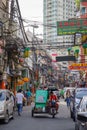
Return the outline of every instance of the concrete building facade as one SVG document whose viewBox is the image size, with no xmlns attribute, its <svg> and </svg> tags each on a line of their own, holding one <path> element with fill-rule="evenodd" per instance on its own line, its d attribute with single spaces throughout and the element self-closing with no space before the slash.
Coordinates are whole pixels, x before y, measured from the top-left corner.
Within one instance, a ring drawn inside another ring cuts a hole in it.
<svg viewBox="0 0 87 130">
<path fill-rule="evenodd" d="M 44 0 L 43 3 L 43 18 L 44 28 L 43 32 L 44 36 L 44 43 L 48 44 L 52 43 L 52 44 L 56 43 L 54 44 L 60 44 L 60 46 L 64 44 L 69 44 L 70 41 L 70 45 L 73 40 L 73 36 L 57 36 L 57 21 L 65 21 L 69 19 L 76 18 L 76 7 L 75 0 Z"/>
</svg>

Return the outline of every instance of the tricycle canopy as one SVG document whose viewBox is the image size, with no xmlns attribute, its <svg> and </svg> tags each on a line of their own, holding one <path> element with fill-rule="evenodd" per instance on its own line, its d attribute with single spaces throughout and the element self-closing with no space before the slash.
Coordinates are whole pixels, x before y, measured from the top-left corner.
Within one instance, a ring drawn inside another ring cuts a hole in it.
<svg viewBox="0 0 87 130">
<path fill-rule="evenodd" d="M 36 96 L 35 103 L 35 107 L 37 108 L 41 107 L 39 108 L 45 107 L 48 99 L 48 91 L 46 90 L 36 90 Z"/>
</svg>

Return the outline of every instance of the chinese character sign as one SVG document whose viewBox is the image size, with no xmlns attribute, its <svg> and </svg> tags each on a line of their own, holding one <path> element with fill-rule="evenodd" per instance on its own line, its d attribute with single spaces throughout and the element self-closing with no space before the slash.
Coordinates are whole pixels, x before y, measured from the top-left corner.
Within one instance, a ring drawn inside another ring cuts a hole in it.
<svg viewBox="0 0 87 130">
<path fill-rule="evenodd" d="M 76 33 L 77 32 L 82 34 L 86 34 L 87 32 L 87 19 L 70 19 L 72 20 L 64 21 L 57 22 L 57 35 L 72 35 Z"/>
</svg>

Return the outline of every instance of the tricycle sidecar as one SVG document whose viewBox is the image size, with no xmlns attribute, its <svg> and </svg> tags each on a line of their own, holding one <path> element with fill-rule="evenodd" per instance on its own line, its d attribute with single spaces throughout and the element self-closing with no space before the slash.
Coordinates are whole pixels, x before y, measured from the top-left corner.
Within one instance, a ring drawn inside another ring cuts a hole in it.
<svg viewBox="0 0 87 130">
<path fill-rule="evenodd" d="M 53 108 L 51 109 L 50 109 L 48 104 L 49 92 L 48 90 L 36 90 L 35 104 L 32 110 L 32 114 L 31 112 L 33 118 L 34 116 L 34 114 L 45 114 L 46 113 L 52 115 L 52 117 L 55 117 L 56 113 L 56 110 L 55 112 Z"/>
<path fill-rule="evenodd" d="M 36 90 L 35 104 L 32 110 L 32 118 L 34 115 L 34 113 L 45 113 L 46 111 L 45 110 L 48 98 L 48 91 L 46 90 Z"/>
</svg>

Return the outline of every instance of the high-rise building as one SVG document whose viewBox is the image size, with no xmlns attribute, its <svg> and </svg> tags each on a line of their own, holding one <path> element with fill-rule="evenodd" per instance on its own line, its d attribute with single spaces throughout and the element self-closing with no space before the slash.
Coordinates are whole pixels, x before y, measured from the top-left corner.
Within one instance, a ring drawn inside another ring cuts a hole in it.
<svg viewBox="0 0 87 130">
<path fill-rule="evenodd" d="M 46 43 L 53 42 L 51 41 L 55 42 L 56 40 L 57 28 L 56 30 L 57 25 L 56 27 L 57 15 L 57 7 L 58 3 L 57 5 L 57 0 L 44 0 L 44 11 L 43 16 L 44 14 L 43 18 L 44 22 L 44 42 Z"/>
<path fill-rule="evenodd" d="M 60 46 L 65 44 L 69 44 L 69 41 L 71 44 L 73 40 L 73 36 L 69 35 L 71 36 L 67 35 L 69 36 L 57 36 L 57 21 L 65 21 L 69 19 L 75 18 L 76 16 L 76 11 L 75 13 L 76 9 L 75 0 L 44 0 L 43 3 L 43 18 L 44 28 L 43 32 L 44 38 L 44 43 L 48 44 L 52 44 L 53 45 L 57 43 L 58 44 L 60 44 Z"/>
</svg>

